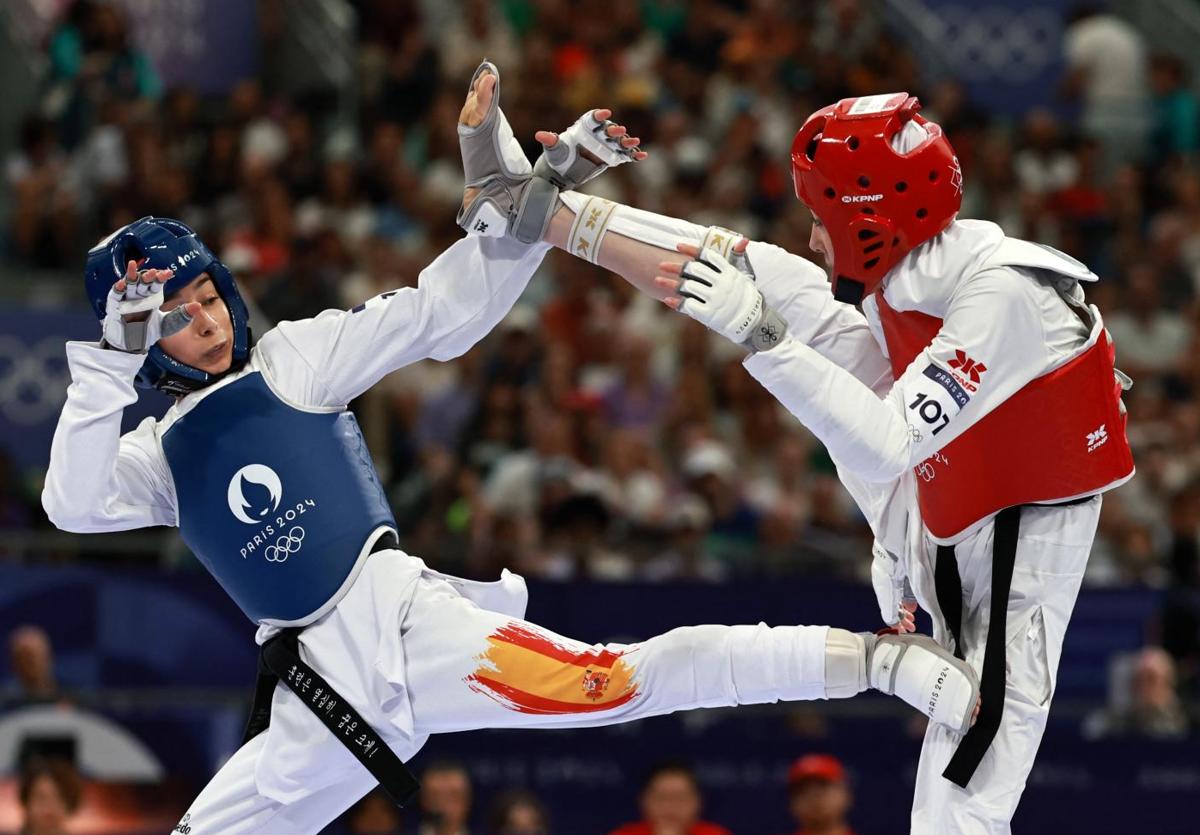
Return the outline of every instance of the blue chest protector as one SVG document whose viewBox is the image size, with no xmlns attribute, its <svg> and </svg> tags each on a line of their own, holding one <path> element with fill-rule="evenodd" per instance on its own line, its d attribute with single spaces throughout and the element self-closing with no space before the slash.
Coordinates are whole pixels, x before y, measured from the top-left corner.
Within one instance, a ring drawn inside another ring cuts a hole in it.
<svg viewBox="0 0 1200 835">
<path fill-rule="evenodd" d="M 162 444 L 175 485 L 179 511 L 179 526 L 184 541 L 252 621 L 297 622 L 316 611 L 336 595 L 350 575 L 370 534 L 381 526 L 395 528 L 395 522 L 356 420 L 350 412 L 312 413 L 290 406 L 273 393 L 259 372 L 252 372 L 211 393 L 163 433 Z"/>
</svg>

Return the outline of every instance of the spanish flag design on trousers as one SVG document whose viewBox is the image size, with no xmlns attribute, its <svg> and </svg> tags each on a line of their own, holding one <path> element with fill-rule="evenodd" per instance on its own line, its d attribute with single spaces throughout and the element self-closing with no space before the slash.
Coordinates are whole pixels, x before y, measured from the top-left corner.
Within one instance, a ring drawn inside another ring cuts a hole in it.
<svg viewBox="0 0 1200 835">
<path fill-rule="evenodd" d="M 626 704 L 638 696 L 639 688 L 633 680 L 634 668 L 623 657 L 624 653 L 587 649 L 580 651 L 568 648 L 523 624 L 511 623 L 488 635 L 488 649 L 478 657 L 479 667 L 465 680 L 472 690 L 485 695 L 511 710 L 529 714 L 554 715 L 609 711 Z"/>
</svg>

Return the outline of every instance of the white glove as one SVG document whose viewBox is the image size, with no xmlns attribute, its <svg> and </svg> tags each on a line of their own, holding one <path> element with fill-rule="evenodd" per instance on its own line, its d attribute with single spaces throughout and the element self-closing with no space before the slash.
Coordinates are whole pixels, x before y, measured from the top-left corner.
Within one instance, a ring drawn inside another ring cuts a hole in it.
<svg viewBox="0 0 1200 835">
<path fill-rule="evenodd" d="M 767 350 L 777 345 L 787 330 L 785 321 L 768 307 L 750 275 L 738 269 L 714 250 L 706 248 L 701 250 L 697 258 L 684 264 L 680 272 L 680 285 L 676 293 L 682 300 L 677 309 L 736 343 L 743 345 L 753 351 Z"/>
<path fill-rule="evenodd" d="M 118 281 L 110 291 L 106 304 L 106 315 L 103 321 L 103 345 L 131 353 L 146 353 L 161 337 L 171 335 L 188 326 L 193 319 L 182 304 L 165 314 L 159 309 L 164 301 L 164 285 L 170 270 L 151 270 L 139 274 L 132 280 Z M 124 282 L 123 291 L 117 288 Z"/>
<path fill-rule="evenodd" d="M 908 581 L 905 569 L 897 558 L 876 542 L 872 545 L 873 559 L 871 569 L 871 577 L 882 619 L 887 626 L 899 627 L 904 631 L 912 631 L 913 614 L 916 606 L 916 600 Z"/>
<path fill-rule="evenodd" d="M 645 156 L 634 144 L 628 144 L 624 133 L 609 135 L 609 128 L 618 126 L 610 120 L 597 118 L 598 110 L 589 110 L 565 131 L 557 135 L 557 141 L 552 145 L 544 145 L 544 151 L 533 167 L 535 176 L 548 180 L 561 190 L 573 190 L 598 176 L 609 168 L 634 161 Z M 599 163 L 585 156 L 581 151 L 588 151 Z"/>
</svg>

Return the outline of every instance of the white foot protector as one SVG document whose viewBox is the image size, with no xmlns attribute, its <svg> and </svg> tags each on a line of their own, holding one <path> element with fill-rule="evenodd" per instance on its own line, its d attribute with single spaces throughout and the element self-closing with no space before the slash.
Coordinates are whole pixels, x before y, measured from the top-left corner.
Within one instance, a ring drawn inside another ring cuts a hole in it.
<svg viewBox="0 0 1200 835">
<path fill-rule="evenodd" d="M 895 695 L 923 713 L 931 720 L 959 733 L 964 733 L 969 729 L 979 697 L 978 677 L 970 666 L 925 635 L 875 635 L 830 628 L 826 642 L 826 695 L 830 698 L 848 697 L 863 691 L 869 686 L 889 695 Z"/>
<path fill-rule="evenodd" d="M 926 635 L 867 635 L 867 667 L 870 686 L 882 692 L 897 696 L 928 716 L 930 720 L 961 734 L 969 730 L 979 698 L 979 682 L 974 670 L 965 662 Z"/>
</svg>

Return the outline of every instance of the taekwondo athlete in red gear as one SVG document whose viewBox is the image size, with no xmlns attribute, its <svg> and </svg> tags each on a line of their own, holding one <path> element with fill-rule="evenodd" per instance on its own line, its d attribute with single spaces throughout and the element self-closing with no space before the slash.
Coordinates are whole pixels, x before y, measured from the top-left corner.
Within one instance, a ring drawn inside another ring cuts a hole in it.
<svg viewBox="0 0 1200 835">
<path fill-rule="evenodd" d="M 964 739 L 929 728 L 922 753 L 912 814 L 913 832 L 1007 833 L 1044 730 L 1066 629 L 1094 538 L 1103 492 L 1124 483 L 1134 473 L 1121 394 L 1130 381 L 1114 368 L 1115 350 L 1096 308 L 1085 303 L 1082 286 L 1097 279 L 1083 264 L 1048 247 L 1005 237 L 994 224 L 956 219 L 962 196 L 961 167 L 940 127 L 919 117 L 917 99 L 902 93 L 841 101 L 810 116 L 795 138 L 792 156 L 797 193 L 816 217 L 815 243 L 830 262 L 835 298 L 858 303 L 895 380 L 883 401 L 872 401 L 862 423 L 877 433 L 867 444 L 851 439 L 855 426 L 830 430 L 828 441 L 879 520 L 895 515 L 896 523 L 877 526 L 875 579 L 885 619 L 904 607 L 905 581 L 923 607 L 935 614 L 936 637 L 971 662 L 982 675 L 984 699 L 980 722 Z M 786 378 L 785 366 L 804 374 L 811 363 L 799 353 L 753 357 L 747 367 L 791 408 L 805 391 Z M 853 408 L 865 389 L 840 375 L 830 394 L 856 388 L 841 404 Z M 821 420 L 818 409 L 792 408 L 802 420 Z M 868 447 L 878 455 L 875 465 L 855 465 Z M 893 492 L 884 477 L 901 475 Z"/>
<path fill-rule="evenodd" d="M 902 93 L 845 100 L 812 115 L 798 133 L 792 151 L 797 193 L 814 214 L 813 245 L 829 260 L 840 318 L 862 317 L 873 338 L 853 341 L 857 366 L 838 363 L 850 343 L 825 352 L 819 345 L 823 306 L 760 266 L 751 252 L 739 286 L 745 295 L 753 269 L 764 310 L 749 331 L 782 316 L 787 330 L 747 358 L 746 368 L 825 443 L 876 532 L 874 579 L 885 621 L 911 629 L 912 598 L 934 615 L 936 638 L 971 663 L 981 676 L 982 709 L 979 722 L 966 736 L 929 727 L 922 751 L 912 813 L 912 831 L 923 833 L 1007 833 L 1045 727 L 1066 628 L 1094 537 L 1103 492 L 1125 482 L 1134 472 L 1120 396 L 1129 381 L 1114 368 L 1115 350 L 1095 307 L 1084 303 L 1082 285 L 1097 279 L 1083 264 L 1053 249 L 1007 237 L 992 223 L 957 219 L 962 189 L 961 167 L 940 127 L 919 117 L 917 99 Z M 723 258 L 705 256 L 681 268 L 678 292 L 684 311 L 702 320 L 707 311 L 687 299 L 697 278 L 719 286 L 738 268 Z"/>
<path fill-rule="evenodd" d="M 171 524 L 258 629 L 263 661 L 276 677 L 262 674 L 248 737 L 191 805 L 181 824 L 193 835 L 316 833 L 379 782 L 400 803 L 416 788 L 403 766 L 434 733 L 493 727 L 587 727 L 698 707 L 851 696 L 871 686 L 896 695 L 959 730 L 969 726 L 979 690 L 973 671 L 945 649 L 913 636 L 875 637 L 819 626 L 703 626 L 683 628 L 633 644 L 590 645 L 555 634 L 523 619 L 527 598 L 523 580 L 508 572 L 494 584 L 443 576 L 399 549 L 390 510 L 348 404 L 387 373 L 423 358 L 451 360 L 481 340 L 509 312 L 549 248 L 542 238 L 562 209 L 556 185 L 535 177 L 499 107 L 498 71 L 485 63 L 474 76 L 458 129 L 469 191 L 459 222 L 469 233 L 422 271 L 417 285 L 381 294 L 347 311 L 328 310 L 311 319 L 281 323 L 253 341 L 236 280 L 193 231 L 178 221 L 150 217 L 121 228 L 89 251 L 85 285 L 102 325 L 103 340 L 66 345 L 72 381 L 54 439 L 43 500 L 49 518 L 61 529 L 89 533 Z M 623 128 L 588 112 L 585 142 L 569 129 L 549 163 L 564 188 L 638 156 Z M 137 399 L 135 385 L 160 388 L 177 398 L 165 414 L 121 435 L 121 411 Z"/>
<path fill-rule="evenodd" d="M 813 246 L 832 266 L 833 287 L 817 265 L 769 244 L 574 192 L 561 194 L 574 216 L 551 226 L 549 241 L 615 273 L 750 351 L 744 367 L 825 444 L 875 533 L 873 579 L 885 623 L 910 632 L 917 602 L 934 615 L 936 640 L 966 659 L 982 676 L 982 713 L 969 736 L 930 725 L 924 742 L 912 813 L 912 831 L 922 833 L 1007 833 L 1045 726 L 1064 635 L 1094 537 L 1102 494 L 1133 475 L 1120 394 L 1130 381 L 1114 368 L 1114 350 L 1097 310 L 1084 302 L 1083 285 L 1097 279 L 1083 264 L 1050 248 L 1008 237 L 993 223 L 957 219 L 962 190 L 962 169 L 940 127 L 919 117 L 917 99 L 901 93 L 845 100 L 812 114 L 796 136 L 792 158 L 798 195 L 814 213 Z"/>
</svg>

